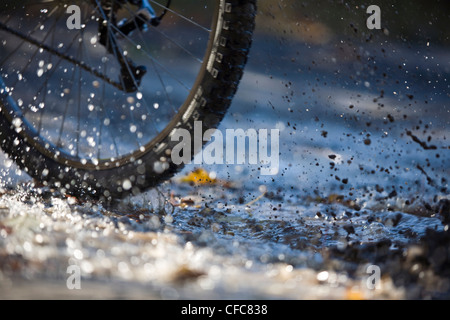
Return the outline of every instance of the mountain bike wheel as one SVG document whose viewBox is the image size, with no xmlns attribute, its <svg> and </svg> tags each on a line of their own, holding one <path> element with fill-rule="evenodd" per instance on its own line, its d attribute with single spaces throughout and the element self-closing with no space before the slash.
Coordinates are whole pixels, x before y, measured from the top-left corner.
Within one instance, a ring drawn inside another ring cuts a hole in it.
<svg viewBox="0 0 450 320">
<path fill-rule="evenodd" d="M 179 142 L 171 139 L 175 129 L 183 128 L 193 133 L 195 121 L 202 121 L 202 131 L 217 127 L 230 104 L 242 75 L 251 43 L 255 14 L 255 0 L 203 0 L 181 1 L 154 0 L 26 1 L 6 1 L 0 3 L 0 139 L 2 149 L 28 174 L 44 184 L 74 195 L 94 198 L 115 199 L 153 187 L 173 176 L 183 166 L 172 163 L 171 151 Z"/>
</svg>

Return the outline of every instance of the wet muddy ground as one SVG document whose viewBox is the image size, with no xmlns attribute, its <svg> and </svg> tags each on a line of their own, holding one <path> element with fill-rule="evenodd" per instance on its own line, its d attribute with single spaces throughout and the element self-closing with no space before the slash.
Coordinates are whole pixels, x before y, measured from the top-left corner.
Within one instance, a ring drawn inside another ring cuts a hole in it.
<svg viewBox="0 0 450 320">
<path fill-rule="evenodd" d="M 335 193 L 325 197 L 303 196 L 300 190 L 285 192 L 261 188 L 255 189 L 219 184 L 196 186 L 175 182 L 111 207 L 57 195 L 47 190 L 24 187 L 21 191 L 4 189 L 0 200 L 1 226 L 1 298 L 113 298 L 214 299 L 232 298 L 243 299 L 368 299 L 449 298 L 449 201 L 444 199 L 429 208 L 420 204 L 408 205 L 399 197 L 388 197 L 374 201 L 362 197 L 355 201 Z M 81 290 L 68 290 L 70 265 L 81 269 Z M 374 279 L 374 265 L 380 272 L 380 278 Z"/>
</svg>

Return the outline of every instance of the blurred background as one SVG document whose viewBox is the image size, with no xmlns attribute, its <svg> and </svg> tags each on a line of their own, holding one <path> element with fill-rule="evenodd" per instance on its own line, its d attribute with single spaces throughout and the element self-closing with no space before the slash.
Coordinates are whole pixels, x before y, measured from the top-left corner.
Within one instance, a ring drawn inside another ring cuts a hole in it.
<svg viewBox="0 0 450 320">
<path fill-rule="evenodd" d="M 383 185 L 383 189 L 418 192 L 429 190 L 431 196 L 446 192 L 449 164 L 448 127 L 450 119 L 448 78 L 450 69 L 449 36 L 450 29 L 446 27 L 450 13 L 450 4 L 444 1 L 412 1 L 407 3 L 400 1 L 357 2 L 333 1 L 275 1 L 261 0 L 259 4 L 256 33 L 251 55 L 241 87 L 223 126 L 280 128 L 281 132 L 280 160 L 284 163 L 275 179 L 287 189 L 293 185 L 328 192 L 332 186 L 343 188 Z M 366 28 L 367 6 L 377 4 L 381 10 L 381 30 Z M 427 181 L 427 176 L 435 182 L 433 187 Z"/>
</svg>

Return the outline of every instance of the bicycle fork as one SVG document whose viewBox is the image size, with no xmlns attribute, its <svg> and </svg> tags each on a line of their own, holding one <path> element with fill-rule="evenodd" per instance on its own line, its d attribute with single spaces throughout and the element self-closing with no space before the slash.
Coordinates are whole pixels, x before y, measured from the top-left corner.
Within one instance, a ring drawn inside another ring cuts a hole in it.
<svg viewBox="0 0 450 320">
<path fill-rule="evenodd" d="M 100 11 L 99 28 L 99 33 L 100 37 L 99 42 L 107 49 L 109 53 L 113 54 L 117 60 L 121 68 L 120 73 L 120 80 L 122 85 L 122 89 L 126 92 L 133 92 L 137 91 L 143 77 L 147 71 L 147 67 L 142 65 L 138 66 L 129 58 L 124 55 L 117 41 L 116 35 L 127 36 L 136 29 L 142 30 L 146 28 L 147 22 L 154 26 L 158 26 L 163 16 L 157 17 L 153 9 L 148 0 L 121 0 L 123 1 L 112 0 L 105 4 L 103 0 L 101 6 L 98 5 L 99 0 L 95 0 Z M 116 16 L 116 12 L 122 4 L 126 4 L 126 1 L 139 6 L 135 17 L 117 22 Z"/>
</svg>

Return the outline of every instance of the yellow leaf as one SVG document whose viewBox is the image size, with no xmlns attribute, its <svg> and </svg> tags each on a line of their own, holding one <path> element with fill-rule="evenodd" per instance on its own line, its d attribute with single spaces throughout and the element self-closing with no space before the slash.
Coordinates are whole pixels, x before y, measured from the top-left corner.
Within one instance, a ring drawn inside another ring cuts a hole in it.
<svg viewBox="0 0 450 320">
<path fill-rule="evenodd" d="M 357 287 L 353 287 L 351 288 L 347 288 L 346 291 L 346 299 L 349 300 L 364 300 L 364 295 L 362 291 Z"/>
</svg>

